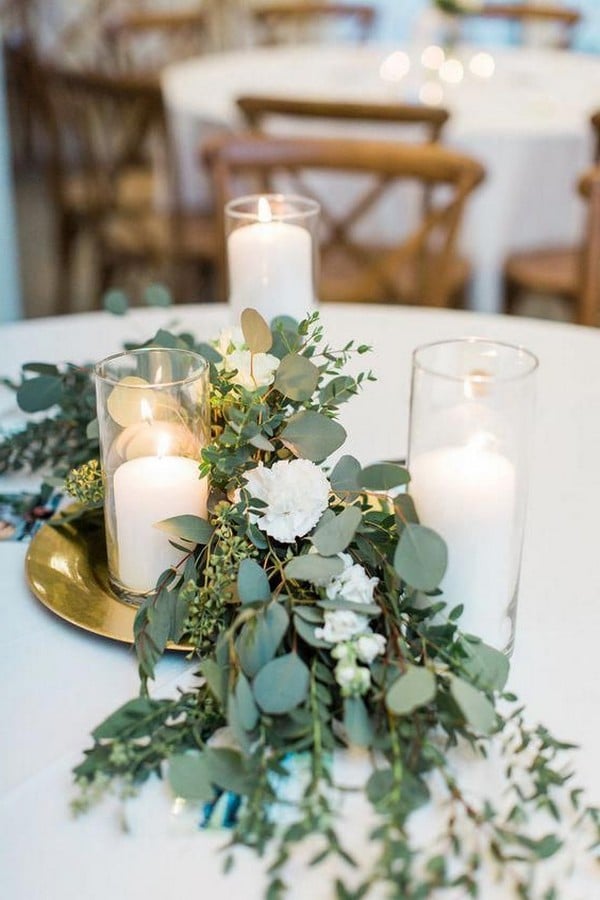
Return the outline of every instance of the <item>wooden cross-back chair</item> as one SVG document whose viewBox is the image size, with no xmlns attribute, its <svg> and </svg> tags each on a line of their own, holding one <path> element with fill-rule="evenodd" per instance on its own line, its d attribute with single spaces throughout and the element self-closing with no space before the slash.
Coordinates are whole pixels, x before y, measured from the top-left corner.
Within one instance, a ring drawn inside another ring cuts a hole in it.
<svg viewBox="0 0 600 900">
<path fill-rule="evenodd" d="M 264 45 L 306 41 L 314 38 L 315 28 L 322 26 L 339 25 L 350 28 L 351 34 L 359 42 L 364 42 L 371 36 L 376 19 L 376 8 L 370 4 L 311 2 L 283 2 L 256 5 L 251 9 L 250 14 L 255 28 L 257 43 Z"/>
<path fill-rule="evenodd" d="M 579 277 L 579 295 L 577 305 L 577 321 L 581 324 L 599 326 L 600 322 L 600 165 L 596 165 L 581 178 L 579 184 L 579 192 L 587 201 L 587 220 L 580 262 Z"/>
<path fill-rule="evenodd" d="M 534 5 L 530 3 L 485 3 L 480 7 L 469 11 L 464 14 L 467 18 L 493 19 L 519 23 L 524 26 L 537 23 L 542 24 L 555 25 L 560 31 L 560 46 L 567 47 L 571 44 L 574 30 L 582 18 L 582 14 L 577 9 L 555 4 Z"/>
<path fill-rule="evenodd" d="M 522 299 L 527 296 L 546 297 L 558 297 L 566 302 L 572 307 L 574 320 L 584 324 L 591 324 L 582 304 L 581 281 L 582 244 L 575 246 L 534 247 L 509 254 L 504 266 L 505 302 L 505 311 L 509 313 L 516 312 Z M 590 123 L 593 131 L 594 145 L 594 160 L 596 165 L 600 165 L 600 110 L 591 116 Z"/>
<path fill-rule="evenodd" d="M 59 271 L 56 304 L 57 312 L 68 312 L 71 304 L 72 266 L 76 239 L 87 231 L 95 242 L 99 294 L 107 288 L 117 269 L 145 265 L 152 272 L 166 275 L 173 282 L 176 296 L 181 264 L 190 262 L 202 268 L 210 266 L 215 259 L 217 244 L 212 221 L 184 215 L 181 207 L 175 166 L 173 162 L 161 91 L 157 82 L 138 78 L 109 76 L 103 73 L 74 71 L 45 63 L 40 70 L 46 104 L 46 119 L 52 147 L 51 186 L 58 216 Z M 165 195 L 166 212 L 156 212 L 155 201 L 160 187 Z M 157 154 L 162 157 L 164 181 L 157 185 Z"/>
<path fill-rule="evenodd" d="M 252 130 L 264 131 L 272 118 L 286 118 L 302 120 L 328 120 L 342 122 L 377 123 L 386 123 L 392 125 L 422 126 L 426 141 L 438 141 L 443 128 L 449 118 L 449 112 L 441 107 L 429 107 L 421 104 L 393 103 L 388 104 L 342 101 L 323 98 L 316 99 L 290 98 L 265 95 L 245 95 L 237 99 L 237 104 L 244 116 L 246 122 Z"/>
<path fill-rule="evenodd" d="M 182 9 L 169 11 L 136 11 L 107 19 L 104 26 L 104 35 L 106 43 L 116 61 L 120 71 L 157 73 L 167 64 L 205 53 L 209 45 L 209 26 L 207 14 L 201 10 Z"/>
<path fill-rule="evenodd" d="M 319 298 L 324 301 L 408 303 L 442 307 L 452 305 L 461 295 L 468 277 L 468 265 L 456 255 L 456 241 L 465 202 L 485 174 L 478 162 L 436 145 L 415 145 L 384 141 L 363 141 L 351 139 L 288 139 L 247 134 L 219 138 L 204 149 L 213 174 L 218 209 L 235 196 L 256 191 L 278 191 L 278 177 L 283 173 L 290 175 L 299 193 L 312 196 L 321 203 L 323 231 L 320 242 Z M 444 192 L 408 231 L 394 240 L 376 244 L 357 239 L 355 229 L 387 190 L 398 182 L 425 183 L 433 188 L 443 187 Z M 344 216 L 337 215 L 326 198 L 331 192 L 326 186 L 322 194 L 309 189 L 304 178 L 309 173 L 331 176 L 337 173 L 368 178 L 369 183 Z"/>
</svg>

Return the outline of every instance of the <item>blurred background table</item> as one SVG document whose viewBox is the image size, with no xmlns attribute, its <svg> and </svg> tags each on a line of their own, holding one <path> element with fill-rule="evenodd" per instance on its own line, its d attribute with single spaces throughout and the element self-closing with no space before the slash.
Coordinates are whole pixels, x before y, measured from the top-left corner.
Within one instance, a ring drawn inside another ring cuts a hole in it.
<svg viewBox="0 0 600 900">
<path fill-rule="evenodd" d="M 464 78 L 458 85 L 427 78 L 419 60 L 420 48 L 407 48 L 407 56 L 394 56 L 398 47 L 371 45 L 359 47 L 325 45 L 258 49 L 190 60 L 166 68 L 161 79 L 177 149 L 184 200 L 189 207 L 208 207 L 211 202 L 208 179 L 198 165 L 200 143 L 217 130 L 240 128 L 244 124 L 234 102 L 242 94 L 269 94 L 275 96 L 343 99 L 364 102 L 420 101 L 432 95 L 452 113 L 444 133 L 444 142 L 479 159 L 487 170 L 487 180 L 469 206 L 463 230 L 463 247 L 476 269 L 470 305 L 477 310 L 493 311 L 500 309 L 501 267 L 507 253 L 532 245 L 573 243 L 582 226 L 582 210 L 573 190 L 578 176 L 592 158 L 592 134 L 588 122 L 590 114 L 600 106 L 600 58 L 544 49 L 501 48 L 493 51 L 495 69 L 490 78 L 475 74 L 468 68 L 478 48 L 465 46 L 456 51 L 465 68 Z M 397 222 L 400 211 L 396 209 L 379 228 L 389 231 Z M 378 133 L 361 124 L 353 127 L 355 136 L 374 136 Z M 314 126 L 313 133 L 332 133 L 332 124 Z"/>
</svg>

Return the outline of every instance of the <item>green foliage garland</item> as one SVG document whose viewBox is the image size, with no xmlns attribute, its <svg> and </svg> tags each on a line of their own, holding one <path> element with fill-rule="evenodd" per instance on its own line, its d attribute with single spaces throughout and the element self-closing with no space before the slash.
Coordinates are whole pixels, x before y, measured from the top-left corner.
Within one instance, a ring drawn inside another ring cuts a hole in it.
<svg viewBox="0 0 600 900">
<path fill-rule="evenodd" d="M 122 706 L 93 732 L 94 743 L 74 773 L 81 791 L 74 808 L 80 811 L 118 784 L 125 796 L 153 775 L 166 776 L 175 794 L 194 804 L 213 803 L 223 791 L 242 798 L 229 843 L 251 845 L 260 854 L 276 846 L 267 897 L 285 895 L 285 865 L 295 845 L 318 834 L 323 846 L 312 864 L 334 855 L 352 863 L 336 830 L 334 753 L 354 745 L 370 750 L 374 765 L 364 791 L 378 818 L 369 836 L 378 848 L 376 862 L 356 888 L 336 881 L 335 894 L 345 900 L 365 896 L 376 883 L 385 883 L 390 897 L 417 900 L 449 888 L 480 897 L 480 876 L 485 866 L 497 866 L 508 896 L 556 898 L 558 885 L 540 886 L 541 863 L 562 853 L 564 829 L 589 831 L 592 854 L 597 855 L 600 837 L 598 811 L 585 806 L 561 760 L 565 746 L 542 728 L 529 728 L 506 685 L 509 664 L 502 654 L 459 629 L 461 606 L 447 611 L 439 586 L 446 567 L 446 548 L 441 538 L 421 523 L 407 492 L 390 499 L 390 490 L 410 483 L 405 468 L 388 462 L 363 468 L 352 456 L 343 456 L 328 473 L 320 465 L 346 437 L 336 418 L 338 408 L 373 377 L 369 372 L 353 378 L 342 372 L 349 358 L 369 348 L 351 343 L 339 349 L 326 344 L 317 314 L 298 324 L 286 318 L 268 325 L 250 309 L 243 316 L 243 335 L 222 336 L 218 345 L 201 345 L 211 363 L 213 441 L 203 451 L 199 472 L 211 478 L 213 500 L 207 520 L 185 515 L 160 524 L 168 533 L 192 546 L 178 568 L 166 571 L 135 617 L 135 642 L 142 684 L 141 695 Z M 0 467 L 47 462 L 59 469 L 95 456 L 97 447 L 88 370 L 70 367 L 63 372 L 29 367 L 17 394 L 23 407 L 32 411 L 47 403 L 56 412 L 37 426 L 46 437 L 47 459 L 40 447 L 20 458 L 25 438 L 17 434 L 0 443 Z M 169 701 L 149 697 L 148 684 L 169 641 L 188 641 L 199 658 L 200 685 Z M 468 747 L 474 759 L 499 752 L 505 781 L 503 800 L 471 799 L 460 785 L 447 755 L 452 747 Z M 290 767 L 290 753 L 306 761 L 307 777 L 291 824 L 277 824 L 278 787 Z M 410 816 L 433 796 L 447 812 L 442 828 L 422 847 L 412 842 Z M 79 499 L 99 503 L 97 463 L 91 462 L 69 475 L 68 487 Z M 192 336 L 159 332 L 149 344 L 199 348 Z M 541 817 L 549 826 L 542 834 L 531 825 Z M 65 432 L 72 434 L 72 446 L 58 448 Z M 476 834 L 476 848 L 465 838 L 469 829 Z"/>
</svg>

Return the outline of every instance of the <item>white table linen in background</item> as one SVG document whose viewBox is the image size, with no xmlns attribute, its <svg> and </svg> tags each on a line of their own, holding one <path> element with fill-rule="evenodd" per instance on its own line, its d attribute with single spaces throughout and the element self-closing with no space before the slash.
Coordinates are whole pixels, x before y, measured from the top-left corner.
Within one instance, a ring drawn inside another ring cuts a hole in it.
<svg viewBox="0 0 600 900">
<path fill-rule="evenodd" d="M 583 209 L 575 188 L 578 176 L 591 161 L 593 148 L 588 116 L 600 105 L 600 59 L 566 51 L 494 49 L 496 69 L 492 79 L 482 79 L 468 73 L 461 85 L 445 85 L 443 102 L 452 113 L 443 138 L 448 145 L 478 158 L 486 166 L 487 180 L 470 199 L 462 234 L 462 251 L 473 261 L 475 273 L 471 305 L 478 310 L 493 311 L 500 309 L 502 264 L 507 253 L 533 245 L 575 242 L 583 224 Z M 383 80 L 379 72 L 382 61 L 398 47 L 391 45 L 352 47 L 339 45 L 261 49 L 187 61 L 165 69 L 163 85 L 179 162 L 184 203 L 191 207 L 209 207 L 212 203 L 209 180 L 199 166 L 199 145 L 214 132 L 244 127 L 234 101 L 238 95 L 256 93 L 376 102 L 416 101 L 424 78 L 417 47 L 410 49 L 411 71 L 399 84 Z M 386 138 L 392 134 L 386 126 L 345 126 L 322 123 L 312 127 L 313 133 Z M 397 237 L 401 209 L 388 209 L 379 223 L 379 232 L 388 239 Z M 289 122 L 279 128 L 282 133 L 306 132 L 310 124 Z M 464 47 L 458 54 L 467 63 L 477 49 Z"/>
<path fill-rule="evenodd" d="M 539 399 L 515 650 L 509 685 L 527 705 L 531 722 L 543 721 L 559 736 L 582 744 L 576 758 L 579 782 L 587 788 L 590 802 L 600 802 L 600 720 L 600 684 L 597 645 L 600 632 L 600 578 L 597 519 L 600 497 L 600 331 L 548 323 L 454 312 L 333 306 L 323 310 L 327 339 L 339 346 L 354 337 L 374 346 L 371 359 L 361 358 L 380 377 L 343 411 L 349 438 L 346 449 L 365 462 L 402 456 L 406 450 L 411 350 L 423 342 L 472 334 L 524 344 L 540 356 Z M 75 823 L 68 814 L 72 768 L 80 759 L 90 731 L 101 719 L 137 693 L 137 667 L 130 647 L 81 632 L 49 613 L 28 593 L 22 572 L 26 545 L 0 542 L 0 863 L 2 894 L 8 900 L 157 900 L 168 896 L 258 900 L 264 887 L 263 866 L 248 852 L 239 853 L 232 875 L 222 876 L 221 835 L 193 832 L 169 812 L 164 789 L 149 785 L 129 813 L 130 834 L 121 833 L 118 804 L 110 802 Z M 139 311 L 124 319 L 102 314 L 88 314 L 0 327 L 0 373 L 15 375 L 24 361 L 88 361 L 120 349 L 124 340 L 142 340 L 175 320 L 201 337 L 211 338 L 228 319 L 225 308 L 181 307 L 169 310 Z M 295 857 L 288 875 L 293 900 L 329 900 L 327 875 L 304 864 Z M 365 812 L 359 798 L 348 797 L 342 836 L 363 862 L 373 850 L 360 842 Z M 190 667 L 181 656 L 170 654 L 159 664 L 156 695 L 169 693 Z M 600 895 L 598 881 L 588 881 L 577 890 L 559 891 L 560 900 L 589 900 Z M 12 394 L 0 388 L 0 425 L 15 407 Z M 485 900 L 508 900 L 502 885 L 484 891 Z M 20 479 L 2 478 L 0 491 L 17 489 Z M 349 763 L 359 780 L 364 770 Z"/>
</svg>

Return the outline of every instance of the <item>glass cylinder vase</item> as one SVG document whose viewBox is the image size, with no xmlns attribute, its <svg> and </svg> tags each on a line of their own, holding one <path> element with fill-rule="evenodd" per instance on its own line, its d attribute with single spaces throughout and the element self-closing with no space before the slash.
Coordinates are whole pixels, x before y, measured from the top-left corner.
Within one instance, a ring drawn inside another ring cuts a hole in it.
<svg viewBox="0 0 600 900">
<path fill-rule="evenodd" d="M 529 446 L 534 406 L 536 356 L 523 348 L 486 340 L 470 338 L 436 343 L 417 348 L 413 357 L 408 466 L 411 474 L 410 490 L 421 522 L 438 532 L 448 544 L 448 566 L 441 587 L 448 612 L 460 604 L 464 607 L 457 624 L 463 632 L 477 635 L 488 644 L 510 655 L 513 647 L 527 494 Z"/>
<path fill-rule="evenodd" d="M 248 307 L 254 307 L 269 322 L 278 315 L 288 315 L 299 321 L 314 309 L 316 301 L 317 255 L 317 231 L 320 208 L 318 203 L 311 199 L 292 195 L 266 194 L 245 196 L 231 201 L 225 206 L 225 218 L 229 298 L 233 321 L 238 322 L 242 311 Z"/>
<path fill-rule="evenodd" d="M 185 552 L 173 546 L 167 533 L 156 526 L 158 522 L 179 515 L 206 516 L 208 487 L 207 479 L 200 479 L 198 467 L 201 449 L 209 441 L 210 429 L 208 362 L 201 356 L 186 349 L 144 348 L 114 355 L 98 363 L 95 369 L 101 460 L 105 494 L 105 520 L 109 578 L 116 595 L 125 602 L 139 603 L 154 590 L 161 573 L 182 561 Z"/>
</svg>

